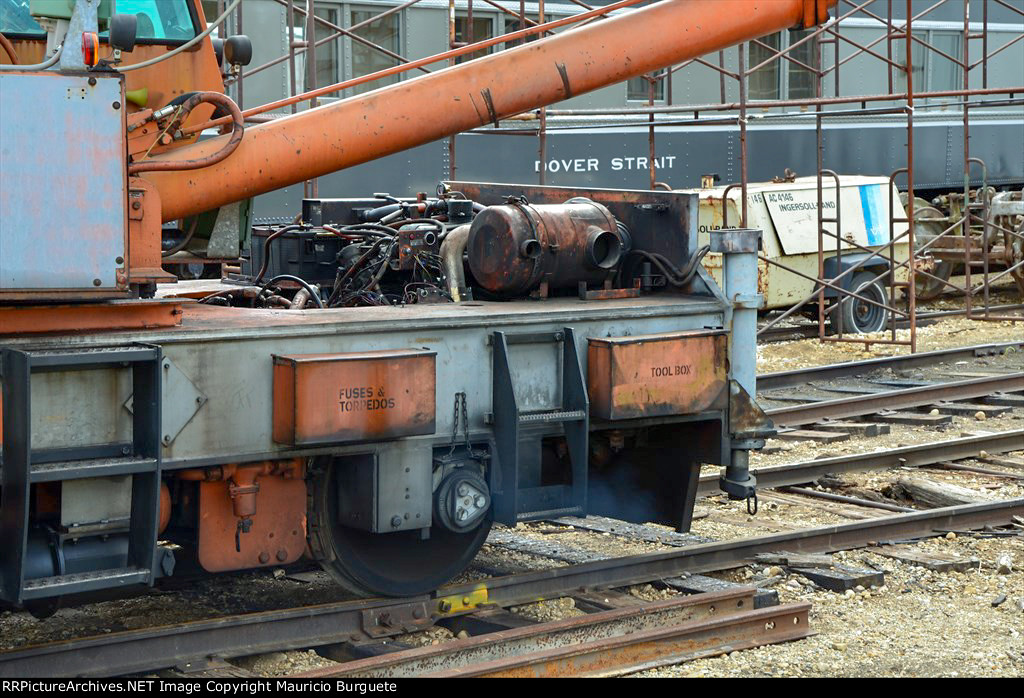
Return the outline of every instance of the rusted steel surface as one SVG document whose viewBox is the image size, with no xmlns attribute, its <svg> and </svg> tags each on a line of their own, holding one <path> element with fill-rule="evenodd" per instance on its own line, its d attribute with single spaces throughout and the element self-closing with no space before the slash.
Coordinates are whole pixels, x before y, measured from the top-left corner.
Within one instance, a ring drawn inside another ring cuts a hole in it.
<svg viewBox="0 0 1024 698">
<path fill-rule="evenodd" d="M 474 219 L 469 235 L 467 246 L 469 264 L 475 279 L 487 290 L 502 295 L 521 295 L 535 288 L 543 281 L 551 288 L 575 287 L 579 283 L 600 283 L 609 278 L 620 263 L 629 244 L 617 229 L 616 220 L 605 206 L 588 200 L 574 199 L 559 205 L 531 205 L 523 201 L 497 206 L 489 206 Z"/>
<path fill-rule="evenodd" d="M 520 678 L 591 677 L 613 676 L 742 649 L 802 639 L 812 634 L 808 626 L 809 603 L 797 603 L 751 611 L 722 618 L 653 629 L 553 650 L 533 652 L 519 657 L 484 662 L 477 665 L 445 670 L 423 675 L 427 677 L 446 678 L 465 677 Z"/>
<path fill-rule="evenodd" d="M 232 156 L 212 167 L 192 172 L 153 172 L 146 175 L 160 190 L 164 206 L 163 220 L 170 221 L 368 161 L 649 72 L 795 25 L 811 26 L 837 0 L 779 0 L 756 4 L 741 0 L 665 0 L 654 5 L 397 84 L 252 127 Z M 158 159 L 187 160 L 205 157 L 224 147 L 225 135 L 162 154 Z M 671 31 L 652 31 L 652 27 L 672 27 Z"/>
<path fill-rule="evenodd" d="M 125 72 L 125 92 L 146 89 L 146 106 L 162 107 L 179 95 L 195 91 L 207 91 L 224 92 L 224 84 L 212 45 L 212 37 L 207 37 L 193 50 L 185 51 L 170 58 L 141 69 Z M 46 38 L 17 38 L 12 41 L 23 64 L 41 63 L 45 58 Z M 137 43 L 131 52 L 122 53 L 122 66 L 128 66 L 166 55 L 169 46 L 159 44 Z M 200 124 L 208 120 L 215 110 L 210 106 L 200 106 L 191 113 L 185 122 L 185 126 Z M 173 142 L 170 146 L 158 146 L 153 149 L 154 153 L 183 146 L 195 141 L 199 134 L 190 134 L 186 139 Z M 144 108 L 126 100 L 126 108 L 129 115 Z M 202 3 L 195 3 L 196 12 L 202 13 Z M 201 17 L 200 26 L 205 29 L 205 19 Z"/>
<path fill-rule="evenodd" d="M 693 193 L 660 191 L 618 190 L 595 188 L 576 188 L 453 181 L 448 183 L 453 190 L 461 192 L 468 198 L 488 206 L 501 205 L 511 196 L 523 197 L 532 204 L 560 204 L 571 198 L 582 197 L 598 203 L 607 208 L 616 219 L 628 225 L 632 248 L 662 255 L 678 267 L 688 262 L 692 249 L 696 249 L 697 195 Z M 672 225 L 678 232 L 671 236 L 664 233 L 666 225 Z M 637 215 L 645 211 L 648 215 Z"/>
<path fill-rule="evenodd" d="M 125 284 L 129 282 L 137 284 L 176 282 L 176 276 L 162 269 L 162 227 L 160 219 L 161 206 L 159 193 L 151 183 L 144 179 L 130 176 L 128 180 L 128 200 L 127 213 L 130 242 L 127 267 L 128 277 L 123 280 Z"/>
<path fill-rule="evenodd" d="M 667 334 L 614 338 L 590 338 L 588 352 L 588 386 L 592 416 L 612 420 L 697 413 L 718 404 L 725 392 L 727 381 L 727 338 L 723 331 L 694 331 Z"/>
<path fill-rule="evenodd" d="M 766 410 L 766 414 L 779 426 L 796 426 L 813 423 L 828 418 L 840 419 L 888 410 L 896 410 L 923 406 L 939 402 L 984 397 L 994 392 L 1014 392 L 1024 390 L 1024 373 L 1014 373 L 882 392 L 863 395 L 850 396 L 837 399 Z"/>
<path fill-rule="evenodd" d="M 248 531 L 242 533 L 238 528 L 239 517 L 235 513 L 232 489 L 238 486 L 232 481 L 199 482 L 198 560 L 205 571 L 215 572 L 290 564 L 298 560 L 306 549 L 306 503 L 307 491 L 304 480 L 280 475 L 260 475 L 248 486 L 257 488 L 254 494 L 254 509 Z"/>
<path fill-rule="evenodd" d="M 174 327 L 180 324 L 183 316 L 181 303 L 165 300 L 146 302 L 134 300 L 102 303 L 44 306 L 20 306 L 0 305 L 0 336 L 48 333 L 106 330 L 127 330 Z"/>
<path fill-rule="evenodd" d="M 552 650 L 591 641 L 683 623 L 693 623 L 750 610 L 754 607 L 754 587 L 743 587 L 731 590 L 676 598 L 662 601 L 641 603 L 631 606 L 545 623 L 504 630 L 437 645 L 432 645 L 349 662 L 339 666 L 321 668 L 300 674 L 301 678 L 368 677 L 398 677 L 417 676 L 436 671 L 450 671 L 484 661 L 507 658 L 538 650 Z"/>
<path fill-rule="evenodd" d="M 431 351 L 388 350 L 363 353 L 274 356 L 274 378 L 273 438 L 278 443 L 298 445 L 433 434 L 435 430 L 435 411 L 436 353 Z"/>
</svg>

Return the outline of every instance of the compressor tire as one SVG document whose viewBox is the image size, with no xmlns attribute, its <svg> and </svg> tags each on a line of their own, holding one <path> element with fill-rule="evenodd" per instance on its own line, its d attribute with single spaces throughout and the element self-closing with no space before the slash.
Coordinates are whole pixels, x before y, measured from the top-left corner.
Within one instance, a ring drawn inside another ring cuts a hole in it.
<svg viewBox="0 0 1024 698">
<path fill-rule="evenodd" d="M 838 332 L 840 316 L 842 320 L 841 326 L 844 333 L 874 333 L 883 331 L 887 323 L 887 311 L 883 308 L 849 296 L 844 296 L 841 303 L 837 303 L 830 312 L 833 332 Z M 875 280 L 876 273 L 871 271 L 861 271 L 853 276 L 850 287 L 858 295 L 885 305 L 889 304 L 888 294 L 881 280 Z"/>
</svg>

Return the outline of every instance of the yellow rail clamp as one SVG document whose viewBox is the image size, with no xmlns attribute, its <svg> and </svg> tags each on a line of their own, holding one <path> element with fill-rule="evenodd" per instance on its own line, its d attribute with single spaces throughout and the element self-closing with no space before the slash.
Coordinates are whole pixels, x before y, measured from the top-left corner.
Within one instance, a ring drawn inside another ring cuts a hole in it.
<svg viewBox="0 0 1024 698">
<path fill-rule="evenodd" d="M 488 603 L 488 591 L 485 585 L 482 584 L 468 594 L 443 597 L 438 599 L 437 608 L 438 612 L 442 614 L 448 614 L 472 610 Z"/>
</svg>

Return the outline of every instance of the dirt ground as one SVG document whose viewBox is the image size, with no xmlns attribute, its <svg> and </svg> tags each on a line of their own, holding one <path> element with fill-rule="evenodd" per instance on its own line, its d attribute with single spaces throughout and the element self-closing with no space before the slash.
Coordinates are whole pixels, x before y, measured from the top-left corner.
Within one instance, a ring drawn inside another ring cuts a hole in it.
<svg viewBox="0 0 1024 698">
<path fill-rule="evenodd" d="M 868 350 L 860 343 L 821 342 L 816 339 L 768 343 L 758 346 L 758 371 L 762 373 L 792 370 L 814 366 L 910 353 L 906 346 L 872 344 Z M 952 317 L 930 325 L 917 328 L 917 352 L 931 351 L 970 345 L 1024 340 L 1024 322 L 995 321 L 991 322 L 968 320 L 962 317 Z M 897 330 L 897 336 L 902 341 L 909 341 L 910 330 Z M 867 338 L 881 335 L 860 335 Z"/>
<path fill-rule="evenodd" d="M 909 347 L 889 344 L 871 344 L 867 347 L 862 342 L 823 342 L 813 339 L 765 343 L 758 346 L 758 371 L 762 373 L 790 370 L 813 366 L 909 353 Z M 952 317 L 917 327 L 917 352 L 932 351 L 976 344 L 1005 342 L 1024 339 L 1024 313 L 1018 310 L 999 314 L 1015 314 L 1023 317 L 1020 322 L 968 320 L 964 317 Z M 965 308 L 964 298 L 947 295 L 922 304 L 918 312 L 945 311 Z M 1023 300 L 1016 285 L 1000 287 L 991 298 L 992 306 L 1018 304 Z M 890 332 L 871 335 L 859 335 L 867 339 L 890 340 Z M 897 330 L 897 340 L 909 342 L 910 330 Z M 975 313 L 982 312 L 975 301 Z"/>
</svg>

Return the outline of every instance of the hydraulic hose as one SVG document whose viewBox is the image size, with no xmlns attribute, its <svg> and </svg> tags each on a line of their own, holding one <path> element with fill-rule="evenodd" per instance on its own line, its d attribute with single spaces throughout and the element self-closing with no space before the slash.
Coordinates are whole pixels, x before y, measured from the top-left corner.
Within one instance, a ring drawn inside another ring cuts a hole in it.
<svg viewBox="0 0 1024 698">
<path fill-rule="evenodd" d="M 214 92 L 197 92 L 179 106 L 180 112 L 176 119 L 183 119 L 197 106 L 202 103 L 210 103 L 226 108 L 232 116 L 232 131 L 229 139 L 222 149 L 208 156 L 190 160 L 178 161 L 145 161 L 133 163 L 127 167 L 130 175 L 151 171 L 189 170 L 205 168 L 217 164 L 229 156 L 241 143 L 245 128 L 241 111 L 235 102 L 225 95 Z"/>
<path fill-rule="evenodd" d="M 22 65 L 18 64 L 12 65 L 0 65 L 0 71 L 9 71 L 32 72 L 45 70 L 56 64 L 60 59 L 64 45 L 62 43 L 55 51 L 53 56 L 41 63 L 32 65 Z"/>
<path fill-rule="evenodd" d="M 12 65 L 18 65 L 20 62 L 16 51 L 13 45 L 7 37 L 0 33 L 0 47 L 2 47 L 9 56 Z"/>
<path fill-rule="evenodd" d="M 270 258 L 270 246 L 273 241 L 286 233 L 296 230 L 304 228 L 304 225 L 288 225 L 270 234 L 264 242 L 264 251 L 262 263 L 258 273 L 253 280 L 254 285 L 259 283 L 266 273 L 269 266 Z"/>
</svg>

